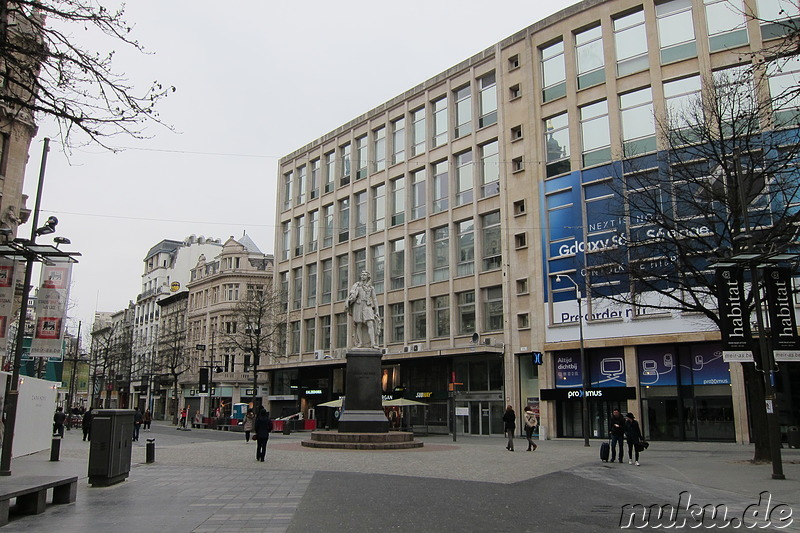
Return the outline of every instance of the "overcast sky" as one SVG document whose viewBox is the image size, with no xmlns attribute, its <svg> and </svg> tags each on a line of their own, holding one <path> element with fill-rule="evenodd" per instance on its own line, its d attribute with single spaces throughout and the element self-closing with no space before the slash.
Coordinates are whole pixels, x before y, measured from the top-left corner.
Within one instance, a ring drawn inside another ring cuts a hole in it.
<svg viewBox="0 0 800 533">
<path fill-rule="evenodd" d="M 481 0 L 408 0 L 393 3 L 369 0 L 278 2 L 266 1 L 136 0 L 127 4 L 127 21 L 134 25 L 134 35 L 152 54 L 134 53 L 75 27 L 75 39 L 85 39 L 97 51 L 117 50 L 114 69 L 145 87 L 155 79 L 178 88 L 160 107 L 161 118 L 174 127 L 175 133 L 157 125 L 149 127 L 150 141 L 117 138 L 115 144 L 129 149 L 115 154 L 94 146 L 75 151 L 67 158 L 57 141 L 57 129 L 43 120 L 31 147 L 25 189 L 32 209 L 44 137 L 51 137 L 40 220 L 55 214 L 59 219 L 58 234 L 72 239 L 70 248 L 84 254 L 73 273 L 69 329 L 74 330 L 81 319 L 84 333 L 90 328 L 95 311 L 118 311 L 140 293 L 145 253 L 163 238 L 181 240 L 192 234 L 224 239 L 247 232 L 264 253 L 273 253 L 277 159 L 537 21 L 576 2 L 572 0 L 502 0 L 491 3 Z M 31 231 L 25 224 L 19 235 Z"/>
</svg>

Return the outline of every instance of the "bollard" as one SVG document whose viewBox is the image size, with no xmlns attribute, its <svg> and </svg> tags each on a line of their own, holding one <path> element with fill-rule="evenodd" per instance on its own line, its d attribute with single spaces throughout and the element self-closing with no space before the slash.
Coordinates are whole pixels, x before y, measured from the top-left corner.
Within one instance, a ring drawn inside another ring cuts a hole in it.
<svg viewBox="0 0 800 533">
<path fill-rule="evenodd" d="M 146 464 L 150 464 L 155 462 L 155 438 L 151 439 L 147 439 L 146 450 Z"/>
<path fill-rule="evenodd" d="M 50 461 L 59 461 L 61 442 L 62 438 L 54 437 L 52 440 Z"/>
<path fill-rule="evenodd" d="M 284 422 L 283 429 L 282 431 L 284 435 L 290 435 L 291 431 L 290 420 L 285 420 Z"/>
</svg>

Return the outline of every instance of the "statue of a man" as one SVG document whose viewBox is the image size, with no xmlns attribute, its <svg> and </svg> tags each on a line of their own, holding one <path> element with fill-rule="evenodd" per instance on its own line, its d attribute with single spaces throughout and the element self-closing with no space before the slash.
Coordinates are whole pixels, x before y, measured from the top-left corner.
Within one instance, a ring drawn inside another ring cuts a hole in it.
<svg viewBox="0 0 800 533">
<path fill-rule="evenodd" d="M 360 280 L 353 285 L 347 300 L 348 313 L 352 316 L 354 324 L 356 347 L 378 348 L 377 340 L 381 331 L 381 318 L 378 312 L 378 304 L 376 294 L 371 282 L 371 275 L 366 271 L 361 271 Z"/>
</svg>

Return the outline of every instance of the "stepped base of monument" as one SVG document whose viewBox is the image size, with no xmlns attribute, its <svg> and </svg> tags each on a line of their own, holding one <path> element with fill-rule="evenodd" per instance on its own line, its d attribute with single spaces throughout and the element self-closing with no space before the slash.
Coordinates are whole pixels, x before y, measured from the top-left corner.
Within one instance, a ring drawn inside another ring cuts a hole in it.
<svg viewBox="0 0 800 533">
<path fill-rule="evenodd" d="M 337 431 L 314 431 L 311 435 L 311 439 L 302 441 L 301 445 L 306 447 L 336 449 L 375 450 L 387 450 L 408 449 L 422 447 L 423 443 L 414 439 L 413 433 L 392 431 L 387 433 L 341 433 Z"/>
</svg>

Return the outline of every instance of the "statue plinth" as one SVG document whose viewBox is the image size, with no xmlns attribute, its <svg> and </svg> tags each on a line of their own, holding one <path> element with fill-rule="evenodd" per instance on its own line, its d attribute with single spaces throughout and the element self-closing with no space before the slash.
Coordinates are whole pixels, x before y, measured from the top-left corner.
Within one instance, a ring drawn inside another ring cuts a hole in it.
<svg viewBox="0 0 800 533">
<path fill-rule="evenodd" d="M 362 348 L 349 348 L 346 355 L 345 404 L 338 423 L 338 432 L 343 433 L 389 433 L 389 423 L 382 408 L 381 385 L 381 350 Z"/>
</svg>

